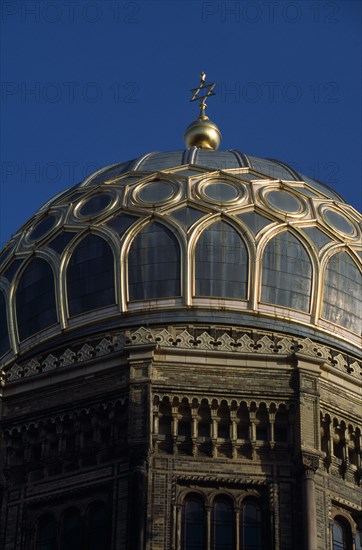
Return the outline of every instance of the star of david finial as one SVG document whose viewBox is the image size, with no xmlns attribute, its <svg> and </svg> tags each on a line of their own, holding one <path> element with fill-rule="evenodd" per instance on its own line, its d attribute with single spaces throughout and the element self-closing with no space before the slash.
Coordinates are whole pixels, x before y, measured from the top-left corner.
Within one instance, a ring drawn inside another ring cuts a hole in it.
<svg viewBox="0 0 362 550">
<path fill-rule="evenodd" d="M 200 113 L 199 119 L 204 120 L 209 120 L 205 113 L 206 107 L 207 109 L 206 102 L 207 98 L 215 95 L 214 89 L 215 83 L 206 84 L 206 73 L 202 72 L 200 76 L 200 83 L 198 88 L 190 89 L 193 95 L 190 101 L 200 101 L 199 105 Z"/>
</svg>

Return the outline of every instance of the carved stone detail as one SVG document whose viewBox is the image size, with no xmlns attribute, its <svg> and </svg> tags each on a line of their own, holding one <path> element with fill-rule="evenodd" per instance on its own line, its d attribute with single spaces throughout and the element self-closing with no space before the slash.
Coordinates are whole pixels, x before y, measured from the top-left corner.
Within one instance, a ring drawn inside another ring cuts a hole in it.
<svg viewBox="0 0 362 550">
<path fill-rule="evenodd" d="M 196 336 L 184 328 L 178 333 L 176 328 L 173 334 L 167 328 L 153 329 L 140 327 L 136 330 L 128 330 L 114 334 L 92 342 L 84 343 L 77 352 L 67 347 L 57 358 L 53 354 L 32 359 L 27 363 L 20 365 L 16 363 L 9 368 L 5 375 L 5 381 L 12 381 L 62 367 L 67 367 L 99 357 L 122 351 L 129 346 L 134 346 L 150 344 L 158 348 L 198 349 L 202 350 L 219 351 L 241 354 L 257 354 L 290 356 L 295 353 L 321 359 L 327 364 L 352 377 L 362 380 L 362 369 L 360 364 L 356 361 L 348 363 L 348 358 L 340 353 L 334 352 L 327 347 L 316 343 L 308 338 L 295 338 L 275 335 L 275 340 L 262 333 L 253 335 L 253 339 L 247 332 L 235 339 L 226 332 L 220 335 L 213 335 L 205 330 L 201 334 Z"/>
</svg>

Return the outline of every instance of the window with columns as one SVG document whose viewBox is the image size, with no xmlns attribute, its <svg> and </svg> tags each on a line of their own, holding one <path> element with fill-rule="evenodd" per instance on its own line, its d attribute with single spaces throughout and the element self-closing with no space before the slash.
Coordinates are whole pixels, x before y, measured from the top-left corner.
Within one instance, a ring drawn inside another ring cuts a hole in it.
<svg viewBox="0 0 362 550">
<path fill-rule="evenodd" d="M 223 399 L 193 398 L 165 396 L 161 397 L 155 396 L 153 407 L 153 440 L 158 450 L 170 453 L 177 447 L 179 451 L 191 454 L 197 452 L 204 454 L 212 454 L 213 450 L 220 448 L 220 452 L 226 456 L 237 453 L 239 448 L 249 446 L 252 442 L 255 447 L 266 445 L 284 447 L 293 443 L 294 408 L 292 404 L 258 403 L 232 400 L 230 403 Z"/>
<path fill-rule="evenodd" d="M 36 533 L 34 550 L 98 550 L 100 547 L 103 550 L 109 550 L 110 546 L 110 527 L 108 507 L 104 501 L 93 501 L 83 513 L 78 508 L 74 507 L 67 508 L 59 518 L 50 513 L 43 514 L 36 523 Z"/>
<path fill-rule="evenodd" d="M 362 446 L 361 427 L 353 425 L 344 420 L 335 417 L 331 417 L 328 413 L 325 414 L 321 413 L 320 422 L 320 440 L 321 450 L 325 453 L 324 464 L 326 469 L 329 470 L 330 466 L 334 464 L 341 465 L 344 469 L 348 468 L 355 473 L 356 481 L 358 480 L 362 466 L 361 453 Z"/>
<path fill-rule="evenodd" d="M 195 493 L 188 493 L 183 501 L 181 517 L 181 533 L 180 550 L 267 550 L 269 545 L 266 519 L 263 515 L 259 500 L 255 497 L 247 497 L 237 504 L 227 495 L 219 494 L 207 505 L 202 495 Z"/>
</svg>

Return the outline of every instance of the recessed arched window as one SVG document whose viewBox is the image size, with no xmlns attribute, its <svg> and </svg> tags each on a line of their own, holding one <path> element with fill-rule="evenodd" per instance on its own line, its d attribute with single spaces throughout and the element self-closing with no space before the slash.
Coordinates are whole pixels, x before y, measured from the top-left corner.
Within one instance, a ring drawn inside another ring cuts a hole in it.
<svg viewBox="0 0 362 550">
<path fill-rule="evenodd" d="M 128 268 L 129 298 L 131 301 L 180 296 L 180 247 L 176 237 L 169 229 L 160 224 L 155 222 L 148 225 L 137 235 L 132 244 L 128 258 Z"/>
<path fill-rule="evenodd" d="M 92 310 L 115 304 L 114 258 L 111 248 L 103 238 L 95 235 L 87 235 L 78 245 L 73 252 L 68 265 L 67 272 L 67 291 L 69 314 L 73 316 Z"/>
<path fill-rule="evenodd" d="M 56 527 L 54 517 L 50 514 L 46 514 L 39 519 L 37 524 L 36 545 L 36 550 L 56 550 L 57 546 L 56 537 Z"/>
<path fill-rule="evenodd" d="M 186 497 L 182 511 L 181 540 L 181 550 L 204 550 L 206 542 L 205 529 L 205 508 L 203 500 L 197 495 L 191 494 Z"/>
<path fill-rule="evenodd" d="M 287 231 L 277 235 L 269 241 L 265 248 L 262 261 L 262 278 L 261 301 L 281 306 L 308 312 L 310 308 L 311 289 L 312 279 L 312 265 L 306 249 L 302 244 L 294 235 Z"/>
<path fill-rule="evenodd" d="M 361 291 L 362 277 L 361 273 L 353 259 L 345 252 L 341 252 L 332 256 L 327 265 L 324 280 L 324 293 L 322 315 L 323 318 L 329 321 L 342 326 L 356 333 L 359 333 L 360 327 L 360 319 L 362 307 L 362 298 Z"/>
<path fill-rule="evenodd" d="M 10 344 L 8 332 L 7 317 L 6 310 L 7 310 L 5 297 L 2 291 L 0 289 L 0 357 L 10 349 Z"/>
<path fill-rule="evenodd" d="M 16 292 L 16 310 L 18 331 L 20 340 L 23 340 L 40 331 L 58 322 L 57 318 L 54 279 L 53 271 L 49 264 L 44 259 L 38 258 L 34 258 L 27 266 L 21 275 Z"/>
<path fill-rule="evenodd" d="M 256 502 L 247 500 L 242 505 L 240 513 L 240 550 L 262 550 L 262 524 L 261 511 L 258 503 Z"/>
<path fill-rule="evenodd" d="M 81 516 L 79 510 L 75 508 L 70 508 L 64 513 L 62 525 L 62 541 L 61 550 L 79 550 L 82 546 L 82 521 Z"/>
<path fill-rule="evenodd" d="M 99 501 L 91 504 L 88 511 L 87 533 L 88 539 L 87 550 L 98 550 L 101 548 L 104 550 L 109 550 L 110 546 L 110 538 L 109 527 L 110 525 L 108 517 L 108 508 L 104 502 Z"/>
<path fill-rule="evenodd" d="M 211 535 L 210 539 L 211 543 L 210 548 L 213 550 L 234 550 L 235 544 L 235 519 L 233 504 L 228 498 L 222 497 L 217 497 L 214 502 L 212 509 L 211 520 Z"/>
<path fill-rule="evenodd" d="M 332 550 L 352 550 L 352 540 L 351 529 L 349 525 L 345 519 L 337 515 L 333 522 L 332 529 Z"/>
<path fill-rule="evenodd" d="M 248 254 L 245 244 L 235 229 L 225 222 L 217 222 L 204 230 L 197 244 L 195 256 L 196 286 L 195 290 L 196 296 L 207 296 L 242 299 L 247 299 L 247 293 Z"/>
</svg>

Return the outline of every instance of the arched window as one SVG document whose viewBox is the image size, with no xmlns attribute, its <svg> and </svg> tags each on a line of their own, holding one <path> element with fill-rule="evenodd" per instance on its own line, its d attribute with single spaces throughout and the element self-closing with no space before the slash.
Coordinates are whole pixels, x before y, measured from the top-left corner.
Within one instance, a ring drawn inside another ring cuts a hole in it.
<svg viewBox="0 0 362 550">
<path fill-rule="evenodd" d="M 352 550 L 351 532 L 350 528 L 345 520 L 341 517 L 337 517 L 333 522 L 332 531 L 332 539 L 333 543 L 332 550 Z"/>
<path fill-rule="evenodd" d="M 128 265 L 129 297 L 130 301 L 169 297 L 175 297 L 180 296 L 181 291 L 180 280 L 180 247 L 176 237 L 169 229 L 158 223 L 152 223 L 148 225 L 136 236 L 129 252 Z"/>
<path fill-rule="evenodd" d="M 261 298 L 262 302 L 269 303 L 308 312 L 310 307 L 311 288 L 312 276 L 312 266 L 308 255 L 304 247 L 298 239 L 288 231 L 286 231 L 277 235 L 269 241 L 265 248 L 262 264 L 262 281 Z"/>
<path fill-rule="evenodd" d="M 334 255 L 329 261 L 325 272 L 324 283 L 324 293 L 322 315 L 323 318 L 331 322 L 342 326 L 356 333 L 359 333 L 360 327 L 360 318 L 362 307 L 362 297 L 360 292 L 362 275 L 356 264 L 350 256 L 345 251 Z"/>
<path fill-rule="evenodd" d="M 90 505 L 88 512 L 88 520 L 87 531 L 88 539 L 87 550 L 98 550 L 102 547 L 102 550 L 109 550 L 110 546 L 110 538 L 109 527 L 108 512 L 106 504 L 103 502 L 95 502 Z"/>
<path fill-rule="evenodd" d="M 196 286 L 195 290 L 196 296 L 210 296 L 228 298 L 247 299 L 247 289 L 248 255 L 246 247 L 243 241 L 237 232 L 228 224 L 224 222 L 218 222 L 205 229 L 197 243 L 195 259 L 196 281 Z"/>
<path fill-rule="evenodd" d="M 78 245 L 73 252 L 68 265 L 67 272 L 67 291 L 69 314 L 73 316 L 92 310 L 115 304 L 114 258 L 111 248 L 104 239 L 94 235 L 87 235 Z"/>
<path fill-rule="evenodd" d="M 55 294 L 54 279 L 52 268 L 46 261 L 40 258 L 34 258 L 28 265 L 23 272 L 20 278 L 16 293 L 16 308 L 18 332 L 21 341 L 52 325 L 57 323 L 57 318 Z"/>
<path fill-rule="evenodd" d="M 205 531 L 205 509 L 203 500 L 197 495 L 190 494 L 185 500 L 182 512 L 181 546 L 181 550 L 204 550 L 206 542 Z"/>
<path fill-rule="evenodd" d="M 262 550 L 262 526 L 261 511 L 257 502 L 251 501 L 245 501 L 241 507 L 240 520 L 240 550 Z"/>
<path fill-rule="evenodd" d="M 235 532 L 234 509 L 231 501 L 224 497 L 217 497 L 214 502 L 211 518 L 211 525 L 210 550 L 234 550 L 235 542 Z"/>
<path fill-rule="evenodd" d="M 10 344 L 8 332 L 7 320 L 6 309 L 7 311 L 5 297 L 2 291 L 0 289 L 0 357 L 10 349 Z"/>
<path fill-rule="evenodd" d="M 61 550 L 79 550 L 82 546 L 82 522 L 79 510 L 75 508 L 73 508 L 66 510 L 63 517 L 62 532 L 62 541 Z"/>
<path fill-rule="evenodd" d="M 50 514 L 46 514 L 39 519 L 37 525 L 36 546 L 36 550 L 56 550 L 57 546 L 56 541 L 56 527 L 54 517 Z"/>
</svg>

